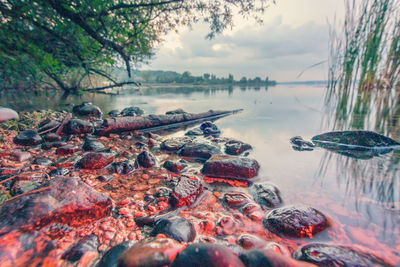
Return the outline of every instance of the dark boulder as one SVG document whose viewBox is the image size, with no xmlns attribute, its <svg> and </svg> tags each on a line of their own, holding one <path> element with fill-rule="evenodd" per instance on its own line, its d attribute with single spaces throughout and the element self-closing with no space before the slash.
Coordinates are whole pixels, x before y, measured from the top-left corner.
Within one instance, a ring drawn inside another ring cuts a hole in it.
<svg viewBox="0 0 400 267">
<path fill-rule="evenodd" d="M 95 235 L 90 235 L 82 239 L 63 254 L 61 258 L 68 261 L 73 262 L 78 261 L 86 252 L 91 251 L 96 251 L 97 253 L 97 248 L 99 245 L 99 241 L 97 236 Z"/>
<path fill-rule="evenodd" d="M 221 132 L 217 126 L 213 123 L 209 121 L 207 122 L 205 122 L 200 125 L 200 129 L 203 133 L 203 134 L 207 136 L 208 135 L 219 135 Z"/>
<path fill-rule="evenodd" d="M 216 177 L 236 179 L 249 179 L 254 177 L 258 174 L 259 166 L 258 162 L 253 159 L 242 157 L 238 157 L 223 155 L 214 155 L 205 162 L 203 167 L 201 171 L 204 175 L 211 177 Z"/>
<path fill-rule="evenodd" d="M 62 141 L 56 141 L 52 142 L 46 142 L 41 144 L 41 148 L 45 150 L 48 150 L 54 147 L 59 147 L 66 146 L 67 144 L 66 142 Z"/>
<path fill-rule="evenodd" d="M 142 151 L 137 157 L 137 161 L 139 165 L 145 168 L 150 168 L 156 165 L 157 164 L 157 160 L 156 159 L 151 153 L 147 151 Z"/>
<path fill-rule="evenodd" d="M 187 164 L 180 162 L 175 162 L 167 160 L 163 163 L 163 167 L 168 170 L 172 172 L 179 173 L 183 171 L 187 166 Z"/>
<path fill-rule="evenodd" d="M 78 105 L 73 108 L 73 113 L 79 116 L 88 116 L 97 118 L 101 118 L 102 116 L 102 112 L 100 108 L 96 106 L 89 102 L 83 102 L 82 104 Z"/>
<path fill-rule="evenodd" d="M 121 113 L 122 116 L 140 116 L 144 114 L 144 112 L 141 108 L 137 107 L 129 107 L 124 109 L 123 109 Z"/>
<path fill-rule="evenodd" d="M 190 245 L 183 251 L 179 254 L 171 265 L 171 267 L 203 266 L 212 267 L 223 267 L 227 266 L 234 267 L 244 267 L 243 263 L 240 260 L 230 249 L 222 245 L 207 243 L 198 243 Z"/>
<path fill-rule="evenodd" d="M 177 216 L 169 218 L 164 218 L 156 221 L 155 226 L 151 234 L 152 236 L 156 236 L 158 234 L 163 234 L 168 237 L 176 240 L 179 242 L 190 242 L 194 240 L 196 236 L 196 232 L 194 228 L 193 224 L 184 218 Z"/>
<path fill-rule="evenodd" d="M 271 208 L 275 208 L 281 205 L 282 204 L 282 200 L 281 198 L 279 189 L 274 185 L 270 183 L 264 182 L 266 183 L 258 183 L 253 185 L 250 189 L 252 193 L 254 198 L 259 205 L 267 209 Z"/>
<path fill-rule="evenodd" d="M 305 206 L 289 206 L 275 209 L 269 212 L 266 216 L 263 221 L 263 225 L 270 231 L 276 234 L 281 235 L 300 238 L 304 238 L 306 237 L 311 238 L 317 233 L 327 228 L 329 224 L 327 219 L 324 214 L 317 210 L 311 207 Z"/>
<path fill-rule="evenodd" d="M 311 267 L 315 265 L 304 262 L 294 260 L 287 256 L 284 256 L 271 250 L 248 250 L 239 255 L 240 258 L 246 267 L 272 266 L 277 267 Z"/>
<path fill-rule="evenodd" d="M 104 149 L 105 148 L 103 144 L 99 141 L 94 139 L 88 138 L 87 138 L 84 143 L 82 147 L 84 151 L 100 151 Z"/>
<path fill-rule="evenodd" d="M 33 231 L 44 227 L 53 223 L 65 224 L 71 227 L 81 227 L 92 223 L 111 214 L 112 206 L 112 201 L 106 196 L 94 190 L 83 182 L 76 178 L 57 177 L 49 181 L 47 190 L 17 198 L 4 204 L 0 208 L 0 235 L 18 229 L 25 231 Z"/>
<path fill-rule="evenodd" d="M 144 267 L 142 266 L 156 267 L 169 266 L 174 259 L 175 259 L 176 255 L 184 249 L 183 245 L 172 239 L 168 238 L 161 238 L 155 239 L 151 238 L 142 240 L 123 252 L 118 261 L 118 267 Z"/>
<path fill-rule="evenodd" d="M 108 112 L 108 115 L 113 118 L 118 117 L 120 113 L 119 110 L 110 110 L 112 111 Z"/>
<path fill-rule="evenodd" d="M 118 260 L 121 254 L 125 251 L 131 246 L 130 242 L 123 242 L 110 248 L 103 256 L 100 261 L 98 265 L 98 267 L 117 267 Z"/>
<path fill-rule="evenodd" d="M 131 160 L 124 160 L 126 161 L 118 162 L 114 162 L 113 164 L 114 172 L 120 174 L 130 174 L 137 170 L 137 166 L 138 167 L 135 161 Z"/>
<path fill-rule="evenodd" d="M 78 147 L 74 145 L 66 145 L 64 146 L 58 147 L 56 151 L 56 154 L 60 156 L 71 155 L 78 151 Z"/>
<path fill-rule="evenodd" d="M 190 142 L 191 142 L 191 138 L 187 137 L 177 137 L 179 138 L 174 138 L 168 139 L 162 142 L 160 146 L 161 149 L 169 151 L 177 151 L 183 147 L 186 144 Z"/>
<path fill-rule="evenodd" d="M 96 152 L 89 152 L 88 154 L 87 152 L 79 162 L 79 166 L 85 169 L 99 169 L 103 168 L 113 162 L 115 156 L 114 153 Z"/>
<path fill-rule="evenodd" d="M 33 130 L 27 130 L 19 133 L 14 139 L 14 143 L 19 145 L 26 146 L 34 146 L 42 143 L 43 141 L 42 137 L 35 131 Z"/>
<path fill-rule="evenodd" d="M 60 141 L 62 140 L 62 137 L 59 135 L 55 133 L 48 133 L 44 136 L 44 140 L 47 142 L 51 142 Z"/>
<path fill-rule="evenodd" d="M 293 254 L 293 258 L 299 260 L 309 262 L 315 264 L 319 266 L 390 266 L 391 264 L 386 263 L 382 260 L 372 254 L 368 253 L 359 252 L 348 247 L 314 243 L 315 244 L 310 244 L 304 245 L 296 250 Z"/>
<path fill-rule="evenodd" d="M 183 176 L 179 179 L 179 180 L 173 191 L 171 195 L 171 203 L 176 207 L 186 206 L 190 206 L 194 203 L 195 203 L 203 191 L 203 187 L 199 179 L 195 178 L 196 177 L 191 178 Z"/>
<path fill-rule="evenodd" d="M 185 157 L 193 158 L 202 160 L 206 160 L 210 158 L 212 156 L 216 154 L 221 154 L 221 152 L 218 147 L 209 144 L 203 143 L 188 143 L 183 146 L 179 151 L 179 155 Z"/>
<path fill-rule="evenodd" d="M 63 129 L 67 134 L 80 134 L 93 133 L 94 131 L 94 126 L 88 121 L 77 119 L 70 119 Z"/>
<path fill-rule="evenodd" d="M 230 155 L 239 155 L 246 151 L 251 150 L 252 148 L 252 146 L 248 144 L 244 143 L 240 141 L 230 141 L 225 144 L 225 153 L 229 154 Z"/>
</svg>

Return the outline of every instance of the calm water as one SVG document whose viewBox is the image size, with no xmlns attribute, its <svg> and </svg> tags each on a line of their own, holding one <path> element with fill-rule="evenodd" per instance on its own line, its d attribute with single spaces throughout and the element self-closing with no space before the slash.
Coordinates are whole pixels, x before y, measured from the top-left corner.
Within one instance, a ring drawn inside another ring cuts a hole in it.
<svg viewBox="0 0 400 267">
<path fill-rule="evenodd" d="M 330 242 L 370 249 L 376 254 L 400 264 L 400 152 L 393 152 L 366 160 L 351 158 L 319 148 L 312 151 L 299 152 L 292 149 L 288 139 L 299 134 L 306 140 L 319 133 L 334 130 L 325 122 L 333 120 L 324 107 L 325 86 L 279 85 L 271 88 L 241 88 L 237 87 L 215 90 L 209 89 L 165 88 L 140 91 L 127 95 L 118 95 L 114 96 L 100 95 L 70 96 L 63 98 L 54 92 L 35 96 L 20 94 L 16 96 L 1 94 L 0 105 L 12 107 L 16 109 L 43 109 L 47 108 L 60 109 L 64 104 L 90 101 L 100 106 L 105 113 L 113 109 L 121 109 L 132 105 L 141 107 L 147 113 L 162 113 L 179 107 L 189 112 L 200 112 L 212 109 L 245 109 L 241 113 L 221 119 L 215 123 L 223 130 L 222 136 L 230 137 L 250 143 L 255 148 L 250 156 L 258 160 L 261 166 L 259 178 L 273 182 L 281 191 L 285 204 L 305 204 L 310 205 L 324 212 L 332 221 L 331 229 L 314 237 L 317 242 Z M 184 135 L 183 130 L 174 135 Z"/>
</svg>

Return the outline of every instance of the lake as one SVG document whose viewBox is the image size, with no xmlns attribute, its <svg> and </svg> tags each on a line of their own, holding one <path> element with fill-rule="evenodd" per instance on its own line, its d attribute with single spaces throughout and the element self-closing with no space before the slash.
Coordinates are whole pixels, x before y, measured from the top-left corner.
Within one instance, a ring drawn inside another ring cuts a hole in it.
<svg viewBox="0 0 400 267">
<path fill-rule="evenodd" d="M 373 251 L 377 255 L 400 264 L 400 174 L 399 170 L 400 152 L 396 151 L 368 159 L 357 159 L 318 148 L 313 151 L 295 151 L 288 140 L 295 136 L 300 136 L 309 141 L 312 136 L 335 129 L 330 122 L 334 119 L 325 106 L 326 85 L 292 85 L 286 84 L 267 88 L 243 88 L 237 87 L 208 89 L 204 88 L 161 88 L 134 90 L 128 94 L 115 95 L 95 94 L 87 94 L 83 96 L 61 96 L 59 92 L 49 91 L 35 94 L 21 93 L 17 95 L 1 92 L 0 105 L 10 107 L 19 111 L 38 109 L 61 109 L 67 104 L 89 101 L 101 107 L 104 113 L 114 109 L 122 109 L 129 106 L 138 106 L 148 114 L 162 114 L 169 110 L 181 108 L 188 112 L 202 112 L 210 109 L 219 110 L 244 109 L 243 112 L 220 119 L 215 122 L 222 131 L 222 136 L 234 138 L 251 144 L 254 148 L 249 157 L 255 158 L 260 164 L 259 180 L 267 180 L 275 184 L 280 189 L 285 205 L 296 204 L 306 204 L 318 209 L 328 216 L 333 226 L 327 231 L 314 237 L 311 241 L 332 243 L 351 246 Z M 182 136 L 186 131 L 177 131 L 173 136 Z M 368 123 L 364 130 L 374 130 Z"/>
</svg>

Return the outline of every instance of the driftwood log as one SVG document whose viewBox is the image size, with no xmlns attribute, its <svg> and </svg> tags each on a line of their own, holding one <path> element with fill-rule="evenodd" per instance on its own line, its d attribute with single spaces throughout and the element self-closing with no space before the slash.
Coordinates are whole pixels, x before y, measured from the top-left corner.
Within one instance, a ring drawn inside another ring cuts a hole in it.
<svg viewBox="0 0 400 267">
<path fill-rule="evenodd" d="M 188 113 L 165 115 L 153 115 L 138 117 L 124 117 L 108 118 L 104 120 L 101 126 L 97 127 L 96 132 L 97 135 L 107 135 L 111 133 L 118 133 L 126 131 L 141 130 L 160 130 L 177 127 L 185 125 L 192 124 L 208 120 L 213 120 L 236 113 L 243 110 L 219 111 L 209 110 L 209 111 L 201 113 L 194 114 Z"/>
</svg>

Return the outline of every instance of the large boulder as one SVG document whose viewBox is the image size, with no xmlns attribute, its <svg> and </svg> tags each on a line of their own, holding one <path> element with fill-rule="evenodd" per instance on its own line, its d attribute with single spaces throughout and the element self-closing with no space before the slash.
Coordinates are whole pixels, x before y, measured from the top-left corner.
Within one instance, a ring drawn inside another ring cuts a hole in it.
<svg viewBox="0 0 400 267">
<path fill-rule="evenodd" d="M 0 107 L 0 123 L 13 119 L 18 120 L 19 118 L 18 113 L 15 111 L 9 108 Z"/>
<path fill-rule="evenodd" d="M 96 191 L 78 179 L 73 177 L 68 178 L 59 176 L 49 181 L 47 190 L 17 198 L 2 205 L 0 209 L 0 235 L 4 234 L 16 229 L 20 229 L 24 231 L 33 231 L 44 227 L 53 223 L 65 224 L 71 227 L 81 227 L 89 224 L 99 219 L 110 216 L 112 208 L 112 201 L 105 195 Z"/>
<path fill-rule="evenodd" d="M 203 167 L 201 171 L 204 175 L 211 177 L 225 178 L 238 179 L 249 179 L 254 177 L 258 174 L 259 166 L 258 162 L 253 159 L 243 157 L 239 157 L 224 155 L 213 155 L 210 159 L 205 162 Z"/>
<path fill-rule="evenodd" d="M 329 224 L 326 216 L 319 211 L 311 207 L 305 206 L 289 206 L 275 209 L 268 213 L 264 219 L 263 224 L 267 229 L 276 234 L 281 235 L 300 238 L 304 238 L 306 237 L 311 238 L 317 233 L 327 228 Z"/>
</svg>

